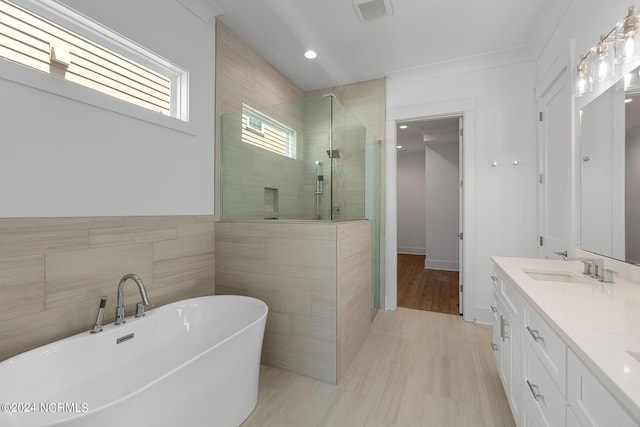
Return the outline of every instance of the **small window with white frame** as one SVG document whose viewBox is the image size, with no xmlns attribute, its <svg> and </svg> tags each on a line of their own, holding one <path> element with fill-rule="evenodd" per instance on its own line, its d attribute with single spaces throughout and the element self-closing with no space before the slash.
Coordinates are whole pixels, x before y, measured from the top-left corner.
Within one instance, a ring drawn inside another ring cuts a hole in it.
<svg viewBox="0 0 640 427">
<path fill-rule="evenodd" d="M 0 0 L 0 58 L 43 72 L 48 73 L 141 107 L 188 122 L 187 87 L 188 73 L 157 55 L 102 26 L 56 1 L 50 0 Z"/>
<path fill-rule="evenodd" d="M 292 129 L 261 112 L 243 103 L 242 114 L 242 141 L 280 155 L 294 159 L 296 158 L 296 132 Z"/>
</svg>

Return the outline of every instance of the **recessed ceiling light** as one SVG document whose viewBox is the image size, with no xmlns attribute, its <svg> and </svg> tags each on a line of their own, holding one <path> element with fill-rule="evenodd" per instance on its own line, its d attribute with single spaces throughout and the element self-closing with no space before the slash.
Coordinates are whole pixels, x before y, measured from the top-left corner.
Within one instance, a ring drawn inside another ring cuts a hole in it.
<svg viewBox="0 0 640 427">
<path fill-rule="evenodd" d="M 401 124 L 400 129 L 405 129 L 409 126 L 405 125 L 402 125 Z"/>
<path fill-rule="evenodd" d="M 401 145 L 397 145 L 397 149 L 400 149 L 404 147 Z"/>
<path fill-rule="evenodd" d="M 304 54 L 305 58 L 309 59 L 313 59 L 317 58 L 318 55 L 317 54 L 314 50 L 307 50 Z"/>
</svg>

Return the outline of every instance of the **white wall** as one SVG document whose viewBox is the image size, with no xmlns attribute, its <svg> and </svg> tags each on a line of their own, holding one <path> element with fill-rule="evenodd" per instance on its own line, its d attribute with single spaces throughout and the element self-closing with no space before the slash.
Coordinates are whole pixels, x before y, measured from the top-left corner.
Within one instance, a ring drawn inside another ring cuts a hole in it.
<svg viewBox="0 0 640 427">
<path fill-rule="evenodd" d="M 472 211 L 473 223 L 465 223 L 465 253 L 469 254 L 464 261 L 464 279 L 465 291 L 464 318 L 468 320 L 488 323 L 492 320 L 489 308 L 491 300 L 491 255 L 536 256 L 536 165 L 535 100 L 534 92 L 535 64 L 531 62 L 472 70 L 462 64 L 453 64 L 447 72 L 432 72 L 428 69 L 390 74 L 387 84 L 387 116 L 399 120 L 404 108 L 426 104 L 435 115 L 440 107 L 444 110 L 462 100 L 473 98 L 474 124 L 465 123 L 465 128 L 474 130 L 472 135 L 466 135 L 466 140 L 475 144 L 470 164 L 465 164 L 465 188 L 474 187 L 464 208 Z M 388 156 L 395 143 L 395 132 L 388 135 Z M 498 168 L 490 166 L 493 161 L 499 162 Z M 518 166 L 511 165 L 514 160 L 520 161 Z"/>
<path fill-rule="evenodd" d="M 7 80 L 7 66 L 0 67 L 0 91 L 3 101 L 0 105 L 0 114 L 3 118 L 2 141 L 0 148 L 0 217 L 37 216 L 86 216 L 213 214 L 214 162 L 214 22 L 198 18 L 175 0 L 103 1 L 65 0 L 66 4 L 189 71 L 189 124 L 171 129 L 171 120 L 164 121 L 169 127 L 131 117 Z M 63 92 L 79 90 L 73 84 L 42 73 L 36 73 L 36 78 L 46 86 L 62 88 Z M 88 97 L 99 99 L 105 95 L 93 93 Z M 199 3 L 191 0 L 185 3 Z"/>
<path fill-rule="evenodd" d="M 537 78 L 539 82 L 543 82 L 550 75 L 554 62 L 563 62 L 569 64 L 569 69 L 572 73 L 577 63 L 576 58 L 585 53 L 598 42 L 601 33 L 606 33 L 612 29 L 617 22 L 625 16 L 631 3 L 623 0 L 584 0 L 579 2 L 573 1 L 551 38 L 542 52 L 537 63 Z M 573 140 L 576 156 L 574 160 L 578 168 L 578 175 L 575 179 L 579 179 L 579 169 L 582 163 L 580 156 L 579 141 Z M 572 228 L 579 230 L 581 226 L 580 221 L 580 207 L 577 205 L 576 214 L 572 221 Z M 574 46 L 574 54 L 567 54 L 571 39 Z M 576 103 L 582 105 L 586 99 L 577 99 Z M 578 180 L 573 187 L 579 190 L 580 186 Z M 579 134 L 578 130 L 574 129 L 575 134 Z M 584 97 L 591 99 L 594 95 Z"/>
<path fill-rule="evenodd" d="M 425 146 L 426 180 L 426 268 L 444 270 L 459 271 L 459 241 L 457 236 L 459 225 L 459 146 L 457 142 L 429 145 Z"/>
<path fill-rule="evenodd" d="M 397 197 L 398 227 L 397 244 L 399 253 L 416 254 L 426 254 L 425 189 L 425 162 L 424 151 L 399 151 L 397 159 Z"/>
</svg>

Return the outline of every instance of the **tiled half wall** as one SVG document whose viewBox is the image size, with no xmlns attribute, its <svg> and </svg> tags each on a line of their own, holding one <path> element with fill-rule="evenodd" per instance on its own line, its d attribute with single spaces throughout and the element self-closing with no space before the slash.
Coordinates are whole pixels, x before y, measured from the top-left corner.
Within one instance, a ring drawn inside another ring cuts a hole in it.
<svg viewBox="0 0 640 427">
<path fill-rule="evenodd" d="M 262 357 L 262 363 L 293 371 L 336 384 L 370 331 L 371 301 L 371 226 L 369 221 L 338 222 L 299 222 L 279 221 L 243 222 L 224 222 L 216 224 L 216 293 L 248 295 L 265 301 L 269 307 Z"/>
</svg>

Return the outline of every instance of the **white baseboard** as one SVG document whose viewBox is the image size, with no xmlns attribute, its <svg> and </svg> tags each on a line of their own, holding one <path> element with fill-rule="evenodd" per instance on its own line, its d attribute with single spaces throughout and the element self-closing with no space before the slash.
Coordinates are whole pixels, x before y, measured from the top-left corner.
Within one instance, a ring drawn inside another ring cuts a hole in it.
<svg viewBox="0 0 640 427">
<path fill-rule="evenodd" d="M 433 260 L 426 258 L 425 261 L 425 269 L 443 270 L 448 271 L 459 271 L 459 261 Z"/>
<path fill-rule="evenodd" d="M 422 255 L 426 255 L 426 249 L 424 248 L 404 247 L 398 247 L 397 252 L 400 254 Z"/>
</svg>

